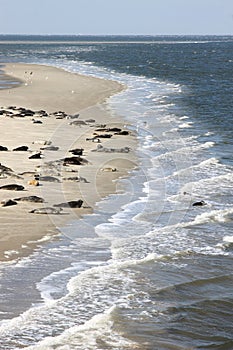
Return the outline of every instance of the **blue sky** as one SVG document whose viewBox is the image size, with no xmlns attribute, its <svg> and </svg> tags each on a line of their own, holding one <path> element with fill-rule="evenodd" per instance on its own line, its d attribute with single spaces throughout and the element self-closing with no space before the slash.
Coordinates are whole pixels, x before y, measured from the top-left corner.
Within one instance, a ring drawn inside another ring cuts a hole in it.
<svg viewBox="0 0 233 350">
<path fill-rule="evenodd" d="M 179 34 L 229 34 L 233 35 L 233 0 L 0 0 L 0 34 L 90 34 L 94 35 L 103 34 L 134 34 L 155 35 L 168 34 L 172 35 Z"/>
</svg>

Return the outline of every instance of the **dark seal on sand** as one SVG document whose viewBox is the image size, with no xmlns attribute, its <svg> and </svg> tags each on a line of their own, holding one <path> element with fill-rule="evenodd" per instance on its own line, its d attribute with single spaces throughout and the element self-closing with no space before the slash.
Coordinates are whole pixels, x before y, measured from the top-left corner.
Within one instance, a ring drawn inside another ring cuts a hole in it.
<svg viewBox="0 0 233 350">
<path fill-rule="evenodd" d="M 63 159 L 64 165 L 80 165 L 87 164 L 88 162 L 87 160 L 81 157 L 77 156 L 72 156 L 74 157 L 67 157 Z"/>
<path fill-rule="evenodd" d="M 41 152 L 39 152 L 34 154 L 30 156 L 29 155 L 29 159 L 41 159 Z"/>
<path fill-rule="evenodd" d="M 19 191 L 23 191 L 24 190 L 24 186 L 16 184 L 10 184 L 6 185 L 0 186 L 0 189 L 5 190 Z"/>
<path fill-rule="evenodd" d="M 8 148 L 4 146 L 0 145 L 0 151 L 8 151 Z"/>
<path fill-rule="evenodd" d="M 20 146 L 18 147 L 13 149 L 13 151 L 28 151 L 29 147 L 27 146 Z"/>
<path fill-rule="evenodd" d="M 70 201 L 58 204 L 55 204 L 54 207 L 65 208 L 65 207 L 76 208 L 81 208 L 81 207 L 83 203 L 84 202 L 80 199 L 81 200 L 74 201 Z"/>
<path fill-rule="evenodd" d="M 83 153 L 84 149 L 82 148 L 78 148 L 74 149 L 68 151 L 74 155 L 79 155 L 79 156 L 83 155 Z"/>
<path fill-rule="evenodd" d="M 15 198 L 14 201 L 25 201 L 29 202 L 42 203 L 44 202 L 44 199 L 40 197 L 32 195 L 30 196 Z"/>
<path fill-rule="evenodd" d="M 3 207 L 12 206 L 13 205 L 17 205 L 17 202 L 13 200 L 9 199 L 7 200 L 5 200 L 1 202 L 2 206 Z"/>
</svg>

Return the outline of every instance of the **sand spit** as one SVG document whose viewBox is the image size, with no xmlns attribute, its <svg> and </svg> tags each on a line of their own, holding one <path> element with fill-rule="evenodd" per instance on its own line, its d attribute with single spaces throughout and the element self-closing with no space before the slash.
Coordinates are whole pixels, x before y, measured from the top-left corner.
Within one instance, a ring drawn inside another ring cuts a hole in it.
<svg viewBox="0 0 233 350">
<path fill-rule="evenodd" d="M 116 82 L 73 74 L 57 68 L 37 65 L 15 64 L 8 64 L 5 68 L 6 73 L 23 82 L 19 87 L 0 91 L 0 126 L 1 130 L 0 147 L 0 216 L 1 220 L 0 233 L 1 248 L 0 249 L 0 260 L 10 260 L 22 255 L 28 255 L 36 245 L 36 242 L 46 236 L 53 236 L 65 225 L 72 220 L 81 218 L 85 214 L 93 212 L 96 203 L 102 198 L 116 191 L 116 179 L 126 176 L 130 169 L 134 168 L 136 164 L 134 150 L 136 146 L 135 136 L 128 130 L 122 119 L 111 115 L 105 107 L 104 101 L 111 95 L 122 90 L 122 86 Z"/>
</svg>

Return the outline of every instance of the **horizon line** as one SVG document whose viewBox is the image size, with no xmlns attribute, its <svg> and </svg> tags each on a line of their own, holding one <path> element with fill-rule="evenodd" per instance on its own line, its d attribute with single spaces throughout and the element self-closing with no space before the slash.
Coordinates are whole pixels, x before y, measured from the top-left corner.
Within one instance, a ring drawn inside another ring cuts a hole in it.
<svg viewBox="0 0 233 350">
<path fill-rule="evenodd" d="M 116 36 L 121 37 L 130 36 L 135 37 L 142 36 L 147 37 L 166 36 L 233 36 L 233 34 L 212 34 L 194 34 L 196 33 L 189 34 L 191 33 L 185 34 L 66 34 L 44 33 L 40 33 L 34 34 L 36 33 L 31 34 L 27 33 L 0 33 L 0 36 L 70 36 L 74 37 L 87 36 L 97 37 L 102 36 L 107 36 L 112 37 Z"/>
</svg>

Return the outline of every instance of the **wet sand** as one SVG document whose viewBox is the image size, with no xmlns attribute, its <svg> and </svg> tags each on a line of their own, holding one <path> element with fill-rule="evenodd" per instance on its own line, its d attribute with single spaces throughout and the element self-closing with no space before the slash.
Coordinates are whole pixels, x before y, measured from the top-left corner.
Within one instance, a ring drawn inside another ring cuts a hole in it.
<svg viewBox="0 0 233 350">
<path fill-rule="evenodd" d="M 121 117 L 113 116 L 106 107 L 105 100 L 113 94 L 121 91 L 124 87 L 116 82 L 70 73 L 58 68 L 47 66 L 19 64 L 7 64 L 4 68 L 5 73 L 18 79 L 23 83 L 19 87 L 0 91 L 0 119 L 1 137 L 0 145 L 8 149 L 0 151 L 0 162 L 2 166 L 0 170 L 0 214 L 1 223 L 0 230 L 0 260 L 11 260 L 23 255 L 28 255 L 37 245 L 38 240 L 42 241 L 59 234 L 59 229 L 72 220 L 79 219 L 85 214 L 92 213 L 97 202 L 102 198 L 116 191 L 116 180 L 127 175 L 130 170 L 136 166 L 136 157 L 134 152 L 136 145 L 136 138 L 128 129 Z M 58 207 L 61 203 L 82 200 L 81 208 Z M 43 203 L 19 200 L 17 199 L 29 196 L 36 196 L 44 199 Z M 5 189 L 1 187 L 10 184 L 23 186 L 23 190 Z M 26 146 L 29 150 L 13 151 L 19 146 Z M 81 155 L 70 153 L 74 149 L 81 149 Z M 2 206 L 10 199 L 14 201 L 14 205 Z M 37 213 L 39 208 L 41 213 L 44 208 L 48 208 L 48 214 Z M 34 155 L 40 153 L 39 158 L 29 159 Z M 40 184 L 35 186 L 35 178 Z"/>
</svg>

